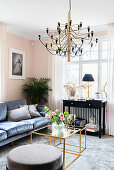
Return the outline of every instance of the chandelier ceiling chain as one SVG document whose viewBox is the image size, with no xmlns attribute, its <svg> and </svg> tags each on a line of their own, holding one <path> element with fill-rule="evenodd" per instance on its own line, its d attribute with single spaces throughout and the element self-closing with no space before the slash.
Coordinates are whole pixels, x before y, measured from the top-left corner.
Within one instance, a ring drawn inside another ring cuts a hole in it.
<svg viewBox="0 0 114 170">
<path fill-rule="evenodd" d="M 72 61 L 71 60 L 71 57 L 80 56 L 84 54 L 88 51 L 88 49 L 95 47 L 98 41 L 98 38 L 97 38 L 94 40 L 93 38 L 94 32 L 90 30 L 90 26 L 86 27 L 88 28 L 83 28 L 82 26 L 82 22 L 79 23 L 81 24 L 72 24 L 71 15 L 71 0 L 69 0 L 69 7 L 68 18 L 68 22 L 65 24 L 60 24 L 60 22 L 58 22 L 57 29 L 56 31 L 52 32 L 47 28 L 46 27 L 46 32 L 48 36 L 49 39 L 50 37 L 50 43 L 44 43 L 41 38 L 41 35 L 39 35 L 39 39 L 40 41 L 52 55 L 56 55 L 63 56 L 67 57 L 68 62 Z"/>
</svg>

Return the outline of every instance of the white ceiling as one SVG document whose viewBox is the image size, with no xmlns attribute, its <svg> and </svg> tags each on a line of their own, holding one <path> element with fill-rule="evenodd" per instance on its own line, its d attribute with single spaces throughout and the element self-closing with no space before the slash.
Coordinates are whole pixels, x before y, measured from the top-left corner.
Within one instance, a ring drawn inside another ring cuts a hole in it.
<svg viewBox="0 0 114 170">
<path fill-rule="evenodd" d="M 0 21 L 4 22 L 7 26 L 7 31 L 11 33 L 17 34 L 29 39 L 37 39 L 37 35 L 44 32 L 47 27 L 54 30 L 56 29 L 57 23 L 59 21 L 63 23 L 67 23 L 67 13 L 69 9 L 69 1 L 67 0 L 0 0 Z M 74 24 L 79 23 L 81 20 L 86 27 L 88 25 L 93 26 L 100 25 L 97 30 L 100 29 L 105 29 L 106 24 L 114 22 L 114 0 L 72 0 L 72 19 Z"/>
</svg>

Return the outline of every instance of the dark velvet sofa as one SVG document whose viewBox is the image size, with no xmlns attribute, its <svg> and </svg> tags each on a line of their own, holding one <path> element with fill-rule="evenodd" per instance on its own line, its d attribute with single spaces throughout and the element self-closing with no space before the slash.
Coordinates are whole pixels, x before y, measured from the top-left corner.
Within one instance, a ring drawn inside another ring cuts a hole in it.
<svg viewBox="0 0 114 170">
<path fill-rule="evenodd" d="M 16 100 L 8 101 L 0 103 L 0 147 L 14 141 L 24 137 L 30 135 L 30 131 L 32 131 L 34 129 L 38 129 L 42 127 L 46 126 L 50 124 L 50 119 L 45 117 L 44 106 L 38 106 L 37 109 L 40 113 L 42 116 L 43 117 L 38 117 L 29 119 L 27 120 L 23 120 L 16 122 L 7 121 L 7 111 L 13 110 L 19 108 L 19 105 L 24 105 L 26 104 L 26 100 L 24 99 L 20 100 Z"/>
</svg>

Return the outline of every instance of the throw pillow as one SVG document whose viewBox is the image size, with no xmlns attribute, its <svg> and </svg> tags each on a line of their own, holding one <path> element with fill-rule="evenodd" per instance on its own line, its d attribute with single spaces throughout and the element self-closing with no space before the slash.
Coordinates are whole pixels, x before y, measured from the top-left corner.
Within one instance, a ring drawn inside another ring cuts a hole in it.
<svg viewBox="0 0 114 170">
<path fill-rule="evenodd" d="M 39 112 L 38 112 L 36 108 L 37 106 L 37 104 L 33 104 L 35 105 L 27 105 L 25 106 L 28 106 L 29 112 L 32 118 L 33 117 L 40 117 L 41 116 Z M 24 107 L 25 105 L 20 105 L 20 107 Z"/>
<path fill-rule="evenodd" d="M 29 114 L 30 112 L 31 117 L 40 117 L 41 116 L 39 112 L 37 111 L 36 106 L 38 105 L 28 105 L 29 109 Z"/>
<path fill-rule="evenodd" d="M 18 121 L 28 119 L 32 118 L 31 117 L 29 113 L 28 106 L 25 106 L 14 110 L 8 111 L 8 121 Z"/>
<path fill-rule="evenodd" d="M 45 108 L 48 108 L 45 106 L 41 105 L 37 105 L 37 108 L 36 106 L 37 111 L 41 112 L 45 112 Z"/>
<path fill-rule="evenodd" d="M 44 110 L 47 109 L 47 106 L 41 105 L 37 105 L 36 110 L 37 108 L 37 110 L 40 114 L 41 116 L 45 117 L 47 111 Z"/>
</svg>

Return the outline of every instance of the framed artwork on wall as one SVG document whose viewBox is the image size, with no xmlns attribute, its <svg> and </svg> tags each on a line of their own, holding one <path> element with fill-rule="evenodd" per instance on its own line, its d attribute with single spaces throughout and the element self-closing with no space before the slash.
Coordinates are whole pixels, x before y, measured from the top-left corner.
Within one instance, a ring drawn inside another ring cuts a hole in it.
<svg viewBox="0 0 114 170">
<path fill-rule="evenodd" d="M 12 79 L 25 79 L 25 52 L 20 50 L 10 48 L 9 63 L 9 78 Z"/>
</svg>

